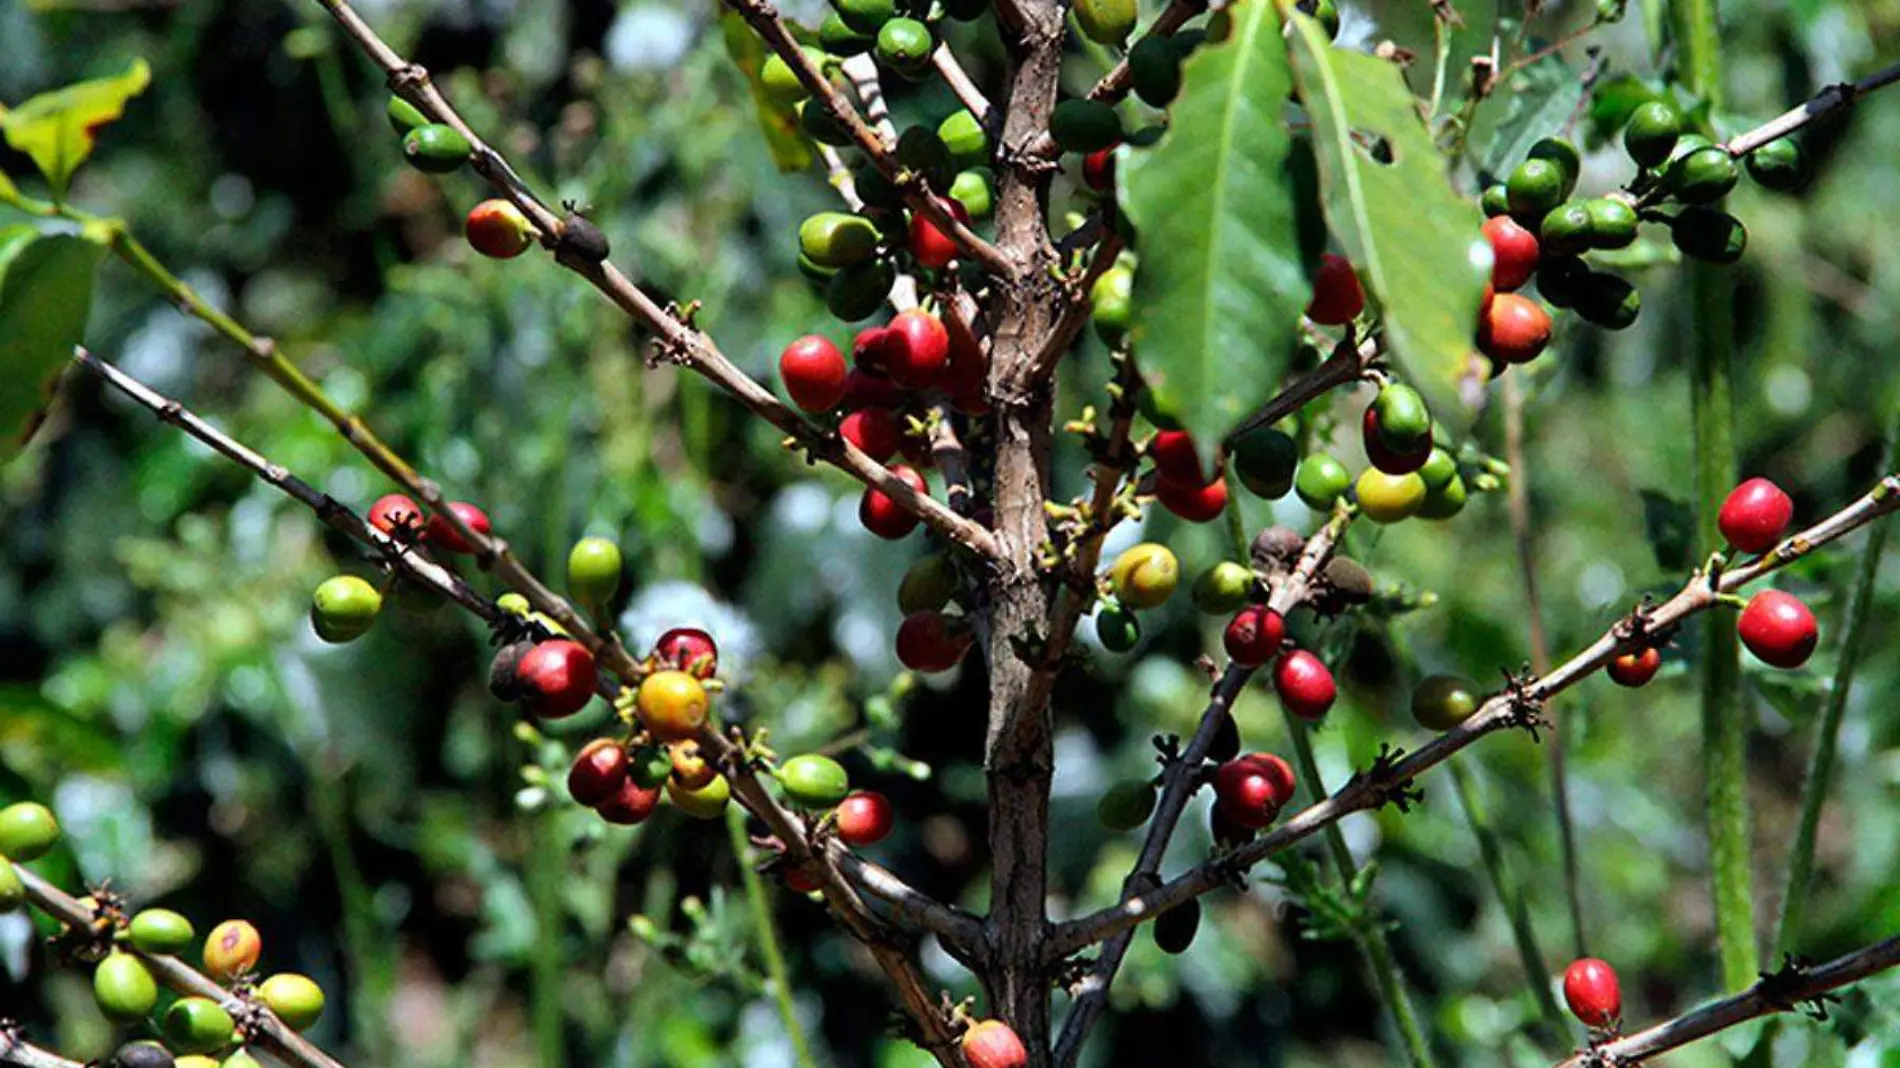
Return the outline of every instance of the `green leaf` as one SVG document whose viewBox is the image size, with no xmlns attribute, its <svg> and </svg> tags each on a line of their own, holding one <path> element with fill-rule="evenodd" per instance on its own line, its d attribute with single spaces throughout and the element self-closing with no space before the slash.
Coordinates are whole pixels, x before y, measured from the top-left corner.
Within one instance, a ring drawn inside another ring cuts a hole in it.
<svg viewBox="0 0 1900 1068">
<path fill-rule="evenodd" d="M 766 55 L 764 45 L 738 14 L 728 13 L 721 16 L 721 29 L 728 54 L 746 78 L 750 88 L 758 120 L 768 148 L 778 169 L 786 173 L 801 171 L 811 166 L 815 157 L 811 141 L 803 132 L 796 109 L 775 101 L 766 94 L 760 77 Z"/>
<path fill-rule="evenodd" d="M 1584 104 L 1581 78 L 1554 54 L 1527 66 L 1510 80 L 1505 106 L 1479 113 L 1484 117 L 1497 116 L 1492 120 L 1475 122 L 1472 143 L 1485 146 L 1480 155 L 1480 173 L 1492 181 L 1501 181 L 1528 156 L 1530 149 L 1542 137 L 1561 134 Z"/>
<path fill-rule="evenodd" d="M 91 155 L 97 128 L 120 117 L 127 101 L 144 90 L 151 80 L 148 63 L 138 58 L 122 75 L 86 81 L 35 96 L 0 117 L 8 144 L 32 158 L 58 197 L 63 197 L 72 173 Z"/>
<path fill-rule="evenodd" d="M 1437 420 L 1457 430 L 1469 424 L 1483 379 L 1482 362 L 1473 360 L 1473 342 L 1482 292 L 1489 275 L 1492 254 L 1481 232 L 1482 218 L 1474 199 L 1458 196 L 1398 68 L 1372 56 L 1333 48 L 1322 27 L 1308 16 L 1293 14 L 1291 48 L 1295 85 L 1312 124 L 1323 203 L 1332 232 L 1370 292 L 1380 301 L 1388 345 L 1407 380 L 1425 395 Z"/>
<path fill-rule="evenodd" d="M 68 234 L 34 235 L 28 227 L 0 230 L 0 463 L 17 455 L 40 424 L 62 372 L 82 337 L 92 294 L 93 272 L 105 250 L 99 242 Z"/>
<path fill-rule="evenodd" d="M 1290 158 L 1294 146 L 1283 115 L 1291 82 L 1279 20 L 1267 2 L 1237 6 L 1231 36 L 1224 44 L 1203 49 L 1186 63 L 1170 129 L 1151 149 L 1122 153 L 1122 203 L 1139 233 L 1140 264 L 1135 278 L 1133 335 L 1145 378 L 1159 408 L 1174 416 L 1207 448 L 1273 392 L 1291 357 L 1303 308 L 1310 294 L 1302 251 L 1299 195 Z"/>
</svg>

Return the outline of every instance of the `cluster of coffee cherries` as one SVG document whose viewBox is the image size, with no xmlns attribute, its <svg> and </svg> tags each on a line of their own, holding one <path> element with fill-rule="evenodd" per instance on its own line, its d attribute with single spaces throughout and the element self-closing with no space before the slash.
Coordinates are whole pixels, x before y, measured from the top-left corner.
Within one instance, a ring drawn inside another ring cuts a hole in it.
<svg viewBox="0 0 1900 1068">
<path fill-rule="evenodd" d="M 360 576 L 341 573 L 323 581 L 314 591 L 309 616 L 313 631 L 326 643 L 347 643 L 366 635 L 383 609 L 385 591 Z M 365 517 L 370 525 L 404 547 L 422 545 L 451 554 L 466 555 L 474 551 L 458 529 L 441 514 L 429 515 L 408 496 L 392 493 L 376 500 Z M 447 506 L 470 529 L 485 536 L 492 530 L 488 516 L 476 505 L 457 501 Z M 402 593 L 407 589 L 397 582 L 395 589 Z"/>
<path fill-rule="evenodd" d="M 110 945 L 97 955 L 92 984 L 95 1001 L 107 1019 L 119 1024 L 155 1023 L 162 1040 L 137 1040 L 120 1047 L 107 1063 L 113 1068 L 259 1068 L 259 1063 L 244 1047 L 255 1020 L 236 1018 L 220 1001 L 196 995 L 172 999 L 160 1013 L 161 991 L 146 959 L 181 954 L 197 939 L 194 927 L 186 917 L 170 909 L 146 908 L 126 918 L 119 896 L 101 891 L 80 901 L 102 918 L 100 932 L 110 931 Z M 262 939 L 253 925 L 240 919 L 219 923 L 205 939 L 201 957 L 204 972 L 246 1004 L 267 1010 L 292 1030 L 305 1031 L 316 1023 L 326 1003 L 322 988 L 307 976 L 283 971 L 258 980 L 255 970 L 262 953 Z M 23 801 L 0 809 L 0 912 L 15 911 L 27 903 L 24 887 L 13 865 L 36 861 L 52 850 L 62 834 L 54 814 L 42 805 Z"/>
<path fill-rule="evenodd" d="M 1782 192 L 1798 188 L 1807 179 L 1808 164 L 1797 142 L 1784 137 L 1751 151 L 1740 164 L 1727 149 L 1688 129 L 1682 114 L 1672 103 L 1654 99 L 1634 109 L 1623 131 L 1624 147 L 1639 171 L 1625 191 L 1573 200 L 1582 162 L 1573 143 L 1558 137 L 1543 138 L 1503 182 L 1486 188 L 1480 201 L 1488 218 L 1483 230 L 1494 252 L 1493 274 L 1480 320 L 1478 346 L 1497 370 L 1534 359 L 1549 342 L 1551 319 L 1539 304 L 1515 291 L 1535 279 L 1537 291 L 1550 305 L 1571 309 L 1588 322 L 1616 331 L 1632 325 L 1641 311 L 1640 293 L 1624 278 L 1594 268 L 1583 259 L 1589 253 L 1621 250 L 1636 242 L 1641 222 L 1667 225 L 1674 246 L 1688 258 L 1729 265 L 1742 257 L 1748 236 L 1740 221 L 1713 206 L 1736 185 L 1743 168 L 1764 188 Z M 1677 206 L 1673 215 L 1661 209 L 1666 203 Z"/>
</svg>

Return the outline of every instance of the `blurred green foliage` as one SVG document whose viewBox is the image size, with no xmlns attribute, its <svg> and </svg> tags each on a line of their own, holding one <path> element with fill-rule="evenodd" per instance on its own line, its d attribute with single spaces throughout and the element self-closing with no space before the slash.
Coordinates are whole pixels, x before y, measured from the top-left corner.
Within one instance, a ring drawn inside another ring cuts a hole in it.
<svg viewBox="0 0 1900 1068">
<path fill-rule="evenodd" d="M 609 829 L 541 785 L 599 717 L 525 735 L 481 687 L 487 636 L 450 610 L 395 613 L 356 646 L 324 647 L 303 621 L 309 591 L 326 575 L 367 565 L 291 502 L 88 382 L 72 381 L 61 412 L 28 455 L 0 474 L 0 796 L 47 799 L 72 833 L 43 871 L 68 883 L 103 880 L 200 923 L 244 915 L 264 930 L 267 966 L 308 971 L 333 993 L 315 1037 L 354 1064 L 789 1065 L 761 972 L 735 859 L 719 827 L 663 816 L 636 830 Z M 0 101 L 150 62 L 154 79 L 72 182 L 72 203 L 122 217 L 172 267 L 283 349 L 455 496 L 480 501 L 534 569 L 556 575 L 575 536 L 617 537 L 635 579 L 619 621 L 636 648 L 676 623 L 710 625 L 729 654 L 728 710 L 770 727 L 782 752 L 843 741 L 849 768 L 896 800 L 901 828 L 878 858 L 929 892 L 980 908 L 986 882 L 978 670 L 891 697 L 895 581 L 919 546 L 880 543 L 857 528 L 853 486 L 786 453 L 771 430 L 672 367 L 651 368 L 619 314 L 545 260 L 481 261 L 456 239 L 460 213 L 483 193 L 468 174 L 428 180 L 404 167 L 380 114 L 385 91 L 313 4 L 0 0 Z M 833 200 L 814 174 L 779 175 L 709 5 L 577 0 L 569 4 L 374 4 L 365 10 L 550 197 L 584 203 L 656 296 L 706 301 L 699 321 L 761 379 L 782 341 L 825 320 L 793 266 L 795 221 Z M 1865 488 L 1895 396 L 1886 361 L 1900 324 L 1900 97 L 1884 96 L 1810 137 L 1819 175 L 1799 196 L 1735 195 L 1753 240 L 1737 275 L 1742 471 L 1776 478 L 1814 518 Z M 1528 370 L 1528 469 L 1547 624 L 1557 653 L 1587 642 L 1644 592 L 1673 587 L 1683 568 L 1651 534 L 1690 493 L 1682 303 L 1668 250 L 1648 249 L 1642 321 L 1615 337 L 1562 320 L 1555 353 Z M 1591 681 L 1557 703 L 1582 856 L 1587 945 L 1621 970 L 1631 1020 L 1651 1020 L 1716 993 L 1688 639 L 1642 692 Z M 1372 986 L 1349 946 L 1302 938 L 1304 908 L 1266 879 L 1209 900 L 1210 929 L 1179 959 L 1139 936 L 1088 1064 L 1393 1064 Z M 1502 499 L 1483 495 L 1455 522 L 1355 532 L 1348 549 L 1386 584 L 1436 595 L 1430 609 L 1333 628 L 1346 697 L 1314 740 L 1328 785 L 1422 735 L 1403 710 L 1411 681 L 1437 670 L 1489 679 L 1527 659 L 1524 601 Z M 1356 856 L 1379 859 L 1373 897 L 1447 1064 L 1549 1064 L 1525 1033 L 1537 1010 L 1450 782 L 1428 777 L 1424 807 L 1345 823 Z M 1178 602 L 1150 616 L 1135 655 L 1091 655 L 1060 687 L 1054 909 L 1068 915 L 1112 900 L 1137 845 L 1094 824 L 1094 800 L 1109 782 L 1152 770 L 1151 735 L 1191 731 L 1206 685 L 1192 661 L 1217 628 Z M 88 332 L 91 346 L 345 502 L 364 506 L 388 488 L 341 440 L 123 266 L 108 261 Z M 1881 579 L 1800 949 L 1820 958 L 1900 929 L 1900 723 L 1883 697 L 1900 679 L 1900 563 Z M 1741 128 L 1900 51 L 1900 2 L 1738 0 L 1722 6 L 1731 108 L 1717 126 Z M 1822 615 L 1823 651 L 1804 672 L 1749 675 L 1756 852 L 1764 929 L 1772 921 L 1856 538 L 1786 575 Z M 911 1066 L 874 967 L 804 899 L 777 894 L 801 1014 L 825 1064 Z M 1545 753 L 1515 732 L 1466 755 L 1555 972 L 1572 950 Z M 49 969 L 25 920 L 0 916 L 0 1005 L 73 1056 L 98 1056 L 111 1039 L 79 973 Z M 1900 981 L 1868 983 L 1829 1024 L 1784 1028 L 1777 1065 L 1893 1064 Z M 1656 5 L 1644 3 L 1525 78 L 1656 79 Z M 1430 94 L 1433 37 L 1428 4 L 1341 3 L 1349 46 L 1390 39 L 1418 53 L 1413 88 Z M 1145 535 L 1170 538 L 1192 573 L 1231 552 L 1221 532 L 1153 517 Z M 1585 188 L 1621 182 L 1621 158 L 1574 107 L 1540 111 L 1588 136 Z M 1451 104 L 1470 56 L 1489 47 L 1493 12 L 1479 0 L 1450 39 Z M 1251 747 L 1286 749 L 1272 697 L 1252 689 L 1236 712 Z M 1099 400 L 1103 355 L 1091 340 L 1065 380 L 1064 418 Z M 956 40 L 977 79 L 993 85 L 1003 60 L 987 21 Z M 1483 161 L 1515 106 L 1508 92 L 1478 108 L 1471 158 Z M 892 87 L 900 118 L 941 117 L 951 98 L 930 84 Z M 1530 28 L 1528 49 L 1589 19 L 1594 4 L 1554 3 Z M 1747 1031 L 1671 1057 L 1684 1068 L 1730 1062 L 1751 1040 Z M 1351 435 L 1357 403 L 1306 414 L 1308 436 Z M 1190 814 L 1169 871 L 1205 853 L 1203 800 Z M 1250 521 L 1312 522 L 1292 499 L 1246 506 Z M 927 951 L 931 977 L 961 995 L 977 993 L 960 967 Z M 1080 492 L 1082 453 L 1065 444 L 1061 493 Z M 1495 394 L 1474 441 L 1502 450 Z M 0 167 L 36 194 L 25 157 L 0 153 Z M 1078 54 L 1072 89 L 1101 69 Z"/>
</svg>

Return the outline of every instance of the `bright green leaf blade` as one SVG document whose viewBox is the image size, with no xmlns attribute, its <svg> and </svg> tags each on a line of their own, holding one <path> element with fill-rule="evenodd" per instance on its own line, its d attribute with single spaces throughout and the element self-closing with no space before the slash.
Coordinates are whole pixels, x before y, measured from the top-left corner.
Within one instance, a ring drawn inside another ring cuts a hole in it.
<svg viewBox="0 0 1900 1068">
<path fill-rule="evenodd" d="M 81 82 L 32 97 L 0 118 L 9 145 L 32 158 L 56 193 L 63 195 L 71 175 L 91 153 L 97 128 L 120 117 L 127 101 L 142 92 L 150 82 L 150 68 L 141 58 L 120 75 Z"/>
<path fill-rule="evenodd" d="M 764 90 L 761 73 L 766 55 L 764 45 L 739 15 L 729 13 L 721 16 L 721 27 L 728 54 L 747 79 L 762 132 L 775 164 L 782 173 L 801 171 L 811 166 L 815 157 L 811 141 L 804 134 L 796 110 L 773 100 Z"/>
<path fill-rule="evenodd" d="M 1143 374 L 1160 408 L 1174 415 L 1208 449 L 1276 390 L 1297 338 L 1300 316 L 1310 292 L 1301 254 L 1300 198 L 1290 161 L 1293 143 L 1284 116 L 1291 80 L 1279 19 L 1270 3 L 1237 6 L 1229 41 L 1201 50 L 1185 65 L 1182 91 L 1173 106 L 1171 128 L 1152 148 L 1123 153 L 1121 202 L 1138 231 L 1141 260 L 1135 282 L 1133 332 Z"/>
<path fill-rule="evenodd" d="M 17 455 L 40 423 L 62 372 L 82 338 L 91 300 L 94 269 L 106 250 L 97 242 L 66 234 L 38 236 L 20 244 L 16 231 L 0 231 L 0 256 L 6 257 L 0 279 L 0 463 Z"/>
<path fill-rule="evenodd" d="M 1426 396 L 1437 419 L 1457 429 L 1469 424 L 1483 379 L 1483 360 L 1473 358 L 1473 342 L 1482 293 L 1492 260 L 1476 202 L 1455 194 L 1439 153 L 1396 66 L 1371 56 L 1334 48 L 1315 20 L 1295 13 L 1291 41 L 1294 81 L 1312 124 L 1323 202 L 1331 231 L 1380 305 L 1388 344 L 1407 379 Z M 1390 162 L 1374 159 L 1372 148 L 1377 145 Z"/>
</svg>

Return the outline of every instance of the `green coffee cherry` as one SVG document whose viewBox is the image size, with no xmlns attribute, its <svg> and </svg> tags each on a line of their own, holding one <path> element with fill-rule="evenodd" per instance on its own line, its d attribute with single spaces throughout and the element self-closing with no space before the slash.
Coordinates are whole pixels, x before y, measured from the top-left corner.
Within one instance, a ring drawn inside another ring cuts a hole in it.
<svg viewBox="0 0 1900 1068">
<path fill-rule="evenodd" d="M 1399 382 L 1382 388 L 1373 405 L 1377 420 L 1379 436 L 1383 443 L 1397 454 L 1413 455 L 1432 437 L 1433 421 L 1424 398 L 1412 387 Z"/>
<path fill-rule="evenodd" d="M 666 794 L 681 812 L 694 819 L 709 820 L 718 818 L 723 815 L 730 801 L 730 785 L 724 776 L 717 776 L 699 789 L 687 789 L 676 779 L 667 779 Z"/>
<path fill-rule="evenodd" d="M 231 1045 L 234 1023 L 228 1012 L 218 1003 L 204 997 L 187 997 L 174 1002 L 163 1016 L 162 1030 L 167 1042 L 173 1049 L 192 1054 L 210 1054 Z"/>
<path fill-rule="evenodd" d="M 1084 35 L 1095 42 L 1112 46 L 1121 46 L 1132 33 L 1138 18 L 1138 6 L 1135 0 L 1076 0 L 1072 9 L 1079 27 Z"/>
<path fill-rule="evenodd" d="M 1117 265 L 1104 272 L 1091 287 L 1090 294 L 1092 320 L 1098 335 L 1109 345 L 1119 345 L 1125 338 L 1132 321 L 1132 289 L 1134 278 L 1133 271 Z M 1143 397 L 1149 396 L 1149 391 L 1143 390 Z"/>
<path fill-rule="evenodd" d="M 293 973 L 279 973 L 266 978 L 256 989 L 256 997 L 288 1027 L 297 1032 L 307 1031 L 320 1017 L 325 1004 L 325 996 L 320 986 L 308 977 Z"/>
<path fill-rule="evenodd" d="M 888 262 L 878 260 L 838 270 L 827 284 L 825 298 L 828 311 L 844 322 L 858 322 L 870 317 L 881 308 L 895 281 L 895 271 Z"/>
<path fill-rule="evenodd" d="M 972 169 L 959 172 L 952 182 L 948 191 L 950 197 L 960 203 L 972 219 L 980 220 L 988 217 L 992 211 L 993 202 L 991 186 L 986 173 L 981 170 Z"/>
<path fill-rule="evenodd" d="M 1571 256 L 1590 248 L 1593 234 L 1591 216 L 1585 205 L 1579 201 L 1560 205 L 1544 215 L 1538 227 L 1540 254 L 1550 256 Z"/>
<path fill-rule="evenodd" d="M 628 772 L 631 779 L 644 789 L 651 789 L 664 784 L 669 778 L 674 768 L 668 750 L 660 746 L 646 746 L 634 751 L 629 758 Z"/>
<path fill-rule="evenodd" d="M 1671 222 L 1672 243 L 1686 256 L 1714 263 L 1731 264 L 1743 257 L 1747 243 L 1747 232 L 1742 223 L 1734 217 L 1713 208 L 1698 206 L 1684 209 Z"/>
<path fill-rule="evenodd" d="M 1105 791 L 1098 801 L 1096 812 L 1098 820 L 1105 828 L 1117 832 L 1131 831 L 1145 824 L 1152 813 L 1156 802 L 1156 790 L 1151 782 L 1143 780 L 1118 783 Z"/>
<path fill-rule="evenodd" d="M 941 610 L 954 596 L 958 587 L 957 571 L 946 554 L 937 553 L 919 558 L 910 565 L 899 585 L 897 599 L 899 609 L 906 616 L 922 611 Z"/>
<path fill-rule="evenodd" d="M 310 618 L 314 632 L 325 642 L 342 643 L 355 640 L 370 630 L 383 605 L 383 596 L 374 586 L 360 577 L 352 575 L 337 575 L 326 580 L 318 586 L 313 596 Z"/>
<path fill-rule="evenodd" d="M 1564 171 L 1558 164 L 1542 159 L 1527 159 L 1512 172 L 1506 184 L 1508 202 L 1512 214 L 1524 219 L 1541 219 L 1561 204 L 1568 193 L 1568 182 Z"/>
<path fill-rule="evenodd" d="M 1571 141 L 1557 137 L 1545 137 L 1535 143 L 1528 154 L 1529 159 L 1544 160 L 1557 166 L 1563 174 L 1564 183 L 1563 196 L 1568 197 L 1574 189 L 1581 172 L 1581 158 L 1577 148 Z"/>
<path fill-rule="evenodd" d="M 1734 159 L 1722 148 L 1711 146 L 1697 149 L 1676 159 L 1670 166 L 1666 177 L 1667 185 L 1674 196 L 1685 203 L 1698 204 L 1718 200 L 1729 192 L 1739 179 L 1739 170 Z"/>
<path fill-rule="evenodd" d="M 1765 188 L 1780 192 L 1788 192 L 1797 189 L 1807 180 L 1809 169 L 1805 154 L 1796 141 L 1785 137 L 1763 145 L 1752 152 L 1745 159 L 1745 166 L 1751 178 Z"/>
<path fill-rule="evenodd" d="M 775 53 L 765 60 L 760 70 L 760 84 L 766 95 L 776 102 L 786 105 L 792 105 L 807 98 L 810 94 L 790 63 L 781 56 Z M 821 68 L 828 57 L 819 49 L 803 46 L 802 51 L 806 57 Z"/>
<path fill-rule="evenodd" d="M 28 902 L 24 884 L 12 864 L 0 856 L 0 915 L 19 910 Z"/>
<path fill-rule="evenodd" d="M 1177 41 L 1169 38 L 1145 36 L 1130 49 L 1127 58 L 1133 91 L 1145 103 L 1154 108 L 1166 108 L 1178 95 L 1182 85 L 1182 64 L 1186 53 Z"/>
<path fill-rule="evenodd" d="M 851 133 L 816 100 L 805 100 L 799 107 L 800 124 L 806 134 L 821 144 L 837 147 L 846 147 L 855 143 Z"/>
<path fill-rule="evenodd" d="M 1111 105 L 1086 98 L 1073 98 L 1058 102 L 1051 116 L 1050 125 L 1051 133 L 1058 146 L 1065 152 L 1089 153 L 1108 148 L 1123 138 L 1120 117 Z"/>
<path fill-rule="evenodd" d="M 1640 314 L 1641 304 L 1640 295 L 1633 285 L 1616 276 L 1595 271 L 1579 291 L 1575 309 L 1587 321 L 1611 330 L 1620 330 L 1632 325 Z"/>
<path fill-rule="evenodd" d="M 921 175 L 932 188 L 938 190 L 946 188 L 956 170 L 951 151 L 935 130 L 920 126 L 912 126 L 903 131 L 896 146 L 895 157 L 901 166 Z"/>
<path fill-rule="evenodd" d="M 1599 249 L 1618 249 L 1628 247 L 1637 237 L 1639 219 L 1633 207 L 1624 200 L 1611 197 L 1602 197 L 1585 201 L 1583 205 L 1589 215 L 1589 239 L 1591 247 Z"/>
<path fill-rule="evenodd" d="M 909 76 L 918 75 L 928 69 L 935 42 L 928 25 L 920 21 L 904 17 L 897 17 L 885 22 L 877 32 L 876 54 L 881 62 L 901 75 Z"/>
<path fill-rule="evenodd" d="M 1434 447 L 1423 466 L 1417 472 L 1427 488 L 1428 492 L 1441 488 L 1460 475 L 1457 462 L 1447 450 L 1441 447 Z"/>
<path fill-rule="evenodd" d="M 1291 490 L 1299 464 L 1298 446 L 1289 435 L 1270 427 L 1259 427 L 1242 435 L 1233 442 L 1233 464 L 1236 475 L 1248 490 L 1263 499 L 1278 500 Z"/>
<path fill-rule="evenodd" d="M 989 146 L 987 133 L 974 115 L 967 108 L 953 113 L 939 124 L 936 131 L 937 135 L 958 167 L 965 169 L 987 163 Z"/>
<path fill-rule="evenodd" d="M 1502 182 L 1486 187 L 1481 198 L 1481 208 L 1488 218 L 1508 214 L 1511 210 L 1507 187 Z"/>
<path fill-rule="evenodd" d="M 1590 273 L 1589 268 L 1573 256 L 1547 255 L 1541 259 L 1536 275 L 1538 290 L 1545 300 L 1556 307 L 1567 308 L 1574 306 L 1579 289 Z"/>
<path fill-rule="evenodd" d="M 808 217 L 799 227 L 799 250 L 813 262 L 821 266 L 839 269 L 865 263 L 875 256 L 883 236 L 875 224 L 862 216 L 839 212 L 821 212 Z"/>
<path fill-rule="evenodd" d="M 430 123 L 410 129 L 403 137 L 402 146 L 404 157 L 412 166 L 426 173 L 439 174 L 453 172 L 467 162 L 473 150 L 468 140 L 454 128 L 444 124 Z"/>
<path fill-rule="evenodd" d="M 1411 709 L 1416 720 L 1427 729 L 1444 731 L 1451 729 L 1472 716 L 1483 703 L 1475 683 L 1460 676 L 1442 674 L 1428 677 L 1414 690 L 1411 700 Z"/>
<path fill-rule="evenodd" d="M 174 911 L 161 908 L 149 908 L 140 911 L 131 920 L 126 932 L 127 940 L 137 949 L 150 954 L 175 954 L 187 948 L 195 937 L 195 931 L 187 918 Z"/>
<path fill-rule="evenodd" d="M 1100 609 L 1094 617 L 1097 635 L 1103 646 L 1111 652 L 1122 653 L 1130 651 L 1139 641 L 1141 636 L 1138 618 L 1134 613 L 1117 605 L 1109 605 Z"/>
<path fill-rule="evenodd" d="M 619 590 L 622 574 L 622 555 L 618 546 L 613 540 L 598 536 L 579 539 L 571 549 L 567 562 L 567 585 L 570 595 L 585 605 L 601 608 L 608 604 Z"/>
<path fill-rule="evenodd" d="M 845 26 L 859 33 L 874 36 L 896 15 L 896 5 L 893 0 L 832 0 L 836 13 Z"/>
<path fill-rule="evenodd" d="M 1315 511 L 1330 512 L 1340 498 L 1353 483 L 1345 466 L 1332 456 L 1322 453 L 1307 455 L 1301 462 L 1295 483 L 1295 491 L 1302 502 Z"/>
<path fill-rule="evenodd" d="M 904 205 L 904 193 L 893 183 L 871 162 L 865 160 L 853 165 L 851 171 L 856 190 L 867 207 L 889 210 L 901 209 Z"/>
<path fill-rule="evenodd" d="M 1687 132 L 1680 135 L 1668 158 L 1671 162 L 1678 160 L 1697 150 L 1713 146 L 1714 142 L 1708 137 L 1696 132 Z"/>
<path fill-rule="evenodd" d="M 1246 604 L 1256 584 L 1255 576 L 1249 568 L 1232 561 L 1221 561 L 1204 570 L 1196 579 L 1191 588 L 1191 598 L 1196 608 L 1205 614 L 1220 616 L 1230 615 Z"/>
<path fill-rule="evenodd" d="M 829 53 L 841 56 L 849 56 L 863 54 L 875 47 L 875 33 L 858 31 L 850 27 L 838 12 L 834 11 L 827 14 L 821 22 L 818 32 L 820 44 Z"/>
<path fill-rule="evenodd" d="M 27 863 L 38 859 L 48 853 L 60 838 L 60 828 L 52 812 L 43 805 L 30 802 L 19 802 L 0 809 L 0 856 L 17 863 Z"/>
<path fill-rule="evenodd" d="M 394 132 L 399 135 L 406 135 L 409 131 L 429 124 L 427 117 L 412 104 L 400 97 L 391 95 L 386 106 L 386 116 Z"/>
<path fill-rule="evenodd" d="M 93 985 L 95 999 L 103 1013 L 113 1021 L 126 1022 L 141 1019 L 150 1014 L 156 1004 L 158 993 L 156 981 L 142 961 L 132 954 L 114 949 L 100 962 L 94 972 Z"/>
<path fill-rule="evenodd" d="M 1624 129 L 1624 142 L 1626 153 L 1642 168 L 1655 167 L 1669 158 L 1682 131 L 1682 118 L 1676 108 L 1664 101 L 1651 101 L 1636 107 Z"/>
<path fill-rule="evenodd" d="M 1437 488 L 1428 489 L 1425 502 L 1417 514 L 1419 518 L 1441 521 L 1454 517 L 1464 509 L 1468 498 L 1468 488 L 1461 475 L 1454 475 L 1447 483 Z"/>
<path fill-rule="evenodd" d="M 850 790 L 849 778 L 843 766 L 830 757 L 818 754 L 805 754 L 790 758 L 780 765 L 777 776 L 788 797 L 801 806 L 814 809 L 831 807 L 843 800 Z"/>
</svg>

